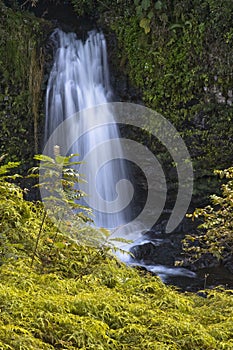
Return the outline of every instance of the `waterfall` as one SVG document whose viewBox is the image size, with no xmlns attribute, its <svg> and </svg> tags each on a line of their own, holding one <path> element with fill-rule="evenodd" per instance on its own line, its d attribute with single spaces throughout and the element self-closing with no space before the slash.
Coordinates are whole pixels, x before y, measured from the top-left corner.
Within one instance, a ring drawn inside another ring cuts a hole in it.
<svg viewBox="0 0 233 350">
<path fill-rule="evenodd" d="M 143 234 L 144 227 L 131 219 L 130 203 L 133 197 L 133 190 L 128 183 L 130 178 L 121 147 L 119 131 L 111 107 L 112 92 L 110 86 L 106 44 L 104 35 L 95 31 L 90 32 L 85 42 L 78 40 L 74 33 L 65 33 L 57 28 L 52 37 L 56 47 L 54 62 L 48 82 L 46 97 L 46 108 L 45 141 L 51 138 L 55 130 L 59 129 L 58 125 L 63 125 L 65 121 L 69 121 L 69 127 L 61 131 L 52 144 L 64 145 L 67 141 L 75 139 L 72 145 L 70 145 L 68 153 L 79 153 L 81 157 L 77 160 L 84 160 L 84 165 L 79 168 L 80 172 L 84 174 L 87 181 L 82 189 L 88 195 L 82 204 L 87 205 L 93 209 L 95 223 L 97 227 L 104 227 L 110 229 L 119 228 L 113 231 L 112 237 L 121 237 L 132 240 L 132 244 L 119 243 L 122 249 L 129 250 L 133 247 L 145 246 L 149 243 L 152 250 L 157 246 L 162 247 L 164 239 Z M 120 258 L 128 263 L 135 263 L 161 276 L 165 280 L 167 276 L 181 276 L 195 277 L 193 273 L 182 268 L 168 267 L 161 265 L 152 265 L 148 262 L 144 263 L 139 257 L 139 261 L 133 260 L 128 256 L 119 255 Z M 77 111 L 79 118 L 71 118 Z M 74 136 L 77 132 L 77 141 Z M 132 151 L 137 154 L 136 148 Z M 133 221 L 135 226 L 130 226 Z"/>
<path fill-rule="evenodd" d="M 127 193 L 124 193 L 124 184 L 122 180 L 126 179 L 128 175 L 124 161 L 119 159 L 123 157 L 119 137 L 120 137 L 118 127 L 114 120 L 114 116 L 111 112 L 107 104 L 112 99 L 112 92 L 110 87 L 106 45 L 106 42 L 103 34 L 92 31 L 88 33 L 88 39 L 84 42 L 78 39 L 74 33 L 65 33 L 58 29 L 53 34 L 53 39 L 57 47 L 53 66 L 48 83 L 46 98 L 46 112 L 45 135 L 46 140 L 61 123 L 79 111 L 88 111 L 84 113 L 80 113 L 79 126 L 79 130 L 83 136 L 71 148 L 72 153 L 79 153 L 82 160 L 88 154 L 88 163 L 84 173 L 87 183 L 84 188 L 93 209 L 96 225 L 100 227 L 114 228 L 124 224 L 126 222 L 127 210 L 121 210 L 117 213 L 117 208 L 124 208 L 124 201 L 127 202 Z M 99 105 L 104 105 L 104 113 L 95 117 L 100 119 L 101 126 L 85 134 L 85 130 L 89 130 L 93 125 L 93 119 L 91 107 Z M 114 147 L 109 144 L 100 152 L 96 154 L 95 151 L 99 145 L 114 138 Z M 101 157 L 110 160 L 100 169 L 98 169 Z M 117 193 L 117 183 L 121 181 L 121 194 Z M 114 156 L 116 149 L 119 158 L 115 160 Z M 76 125 L 72 125 L 72 133 Z M 65 138 L 69 139 L 69 131 Z M 95 180 L 96 170 L 98 170 L 97 176 Z M 123 194 L 123 201 L 119 198 Z"/>
</svg>

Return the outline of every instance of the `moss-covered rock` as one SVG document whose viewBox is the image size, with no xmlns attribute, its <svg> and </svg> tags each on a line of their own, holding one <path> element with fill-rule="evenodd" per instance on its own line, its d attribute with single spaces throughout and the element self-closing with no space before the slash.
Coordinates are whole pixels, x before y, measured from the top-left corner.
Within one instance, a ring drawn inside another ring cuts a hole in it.
<svg viewBox="0 0 233 350">
<path fill-rule="evenodd" d="M 232 1 L 198 1 L 193 2 L 177 1 L 171 6 L 162 1 L 156 1 L 155 6 L 150 2 L 133 1 L 128 12 L 124 6 L 119 16 L 110 16 L 105 20 L 103 15 L 102 20 L 115 31 L 118 41 L 118 59 L 120 63 L 119 67 L 129 75 L 131 82 L 142 91 L 144 103 L 162 114 L 171 121 L 184 138 L 193 160 L 195 175 L 194 203 L 200 205 L 216 187 L 216 183 L 212 175 L 214 168 L 224 168 L 231 165 L 233 148 L 232 141 L 232 117 L 233 113 L 232 98 L 233 81 L 232 76 L 233 57 L 232 46 L 233 34 L 232 29 L 233 5 Z"/>
</svg>

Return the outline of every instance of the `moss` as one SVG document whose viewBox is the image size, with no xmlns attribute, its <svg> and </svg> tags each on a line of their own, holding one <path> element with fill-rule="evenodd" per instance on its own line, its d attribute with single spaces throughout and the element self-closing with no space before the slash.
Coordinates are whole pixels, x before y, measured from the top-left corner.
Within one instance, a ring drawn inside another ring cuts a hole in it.
<svg viewBox="0 0 233 350">
<path fill-rule="evenodd" d="M 42 47 L 44 38 L 49 27 L 44 21 L 36 18 L 32 14 L 18 12 L 6 7 L 1 0 L 0 5 L 0 15 L 1 19 L 0 32 L 1 41 L 0 50 L 1 63 L 0 74 L 0 80 L 1 84 L 0 95 L 1 110 L 0 115 L 1 128 L 0 137 L 1 141 L 0 146 L 1 153 L 6 153 L 11 154 L 11 159 L 16 160 L 23 160 L 26 168 L 32 159 L 33 153 L 38 151 L 38 144 L 40 141 L 40 137 L 37 125 L 42 115 L 42 97 L 43 93 L 42 89 L 43 67 L 43 51 Z"/>
<path fill-rule="evenodd" d="M 233 5 L 232 0 L 197 0 L 193 1 L 179 0 L 172 2 L 158 1 L 154 2 L 142 1 L 120 0 L 114 3 L 108 1 L 72 0 L 71 4 L 78 17 L 85 14 L 106 31 L 114 32 L 117 38 L 118 46 L 111 56 L 112 66 L 116 71 L 116 77 L 127 75 L 131 83 L 143 94 L 143 103 L 161 113 L 173 123 L 185 140 L 193 160 L 195 171 L 195 184 L 194 197 L 195 205 L 199 205 L 215 188 L 216 182 L 212 180 L 211 174 L 215 168 L 225 168 L 231 165 L 233 148 L 232 143 L 232 100 L 231 93 L 233 84 L 232 79 L 233 54 L 232 49 L 233 34 L 232 27 Z M 0 76 L 1 82 L 0 101 L 2 108 L 0 118 L 2 126 L 0 151 L 10 153 L 16 159 L 31 159 L 32 153 L 40 148 L 40 135 L 43 116 L 42 92 L 41 88 L 44 58 L 41 44 L 45 35 L 42 29 L 48 25 L 31 15 L 6 8 L 1 1 L 1 65 Z M 152 150 L 157 149 L 157 144 L 151 146 Z"/>
<path fill-rule="evenodd" d="M 107 21 L 102 16 L 102 21 L 115 32 L 118 40 L 119 63 L 124 63 L 118 65 L 123 72 L 128 74 L 132 83 L 142 91 L 145 105 L 154 109 L 169 119 L 182 135 L 185 140 L 193 160 L 195 175 L 195 201 L 202 200 L 215 189 L 216 182 L 211 180 L 211 175 L 215 168 L 224 168 L 231 165 L 233 148 L 232 143 L 232 100 L 231 93 L 233 85 L 232 74 L 233 58 L 232 45 L 232 27 L 233 5 L 232 1 L 220 1 L 212 0 L 188 2 L 179 0 L 174 2 L 173 6 L 161 1 L 153 5 L 149 2 L 135 2 L 128 5 L 130 9 L 130 16 L 126 11 L 122 0 L 122 10 L 117 10 L 117 16 L 110 11 Z M 140 25 L 140 20 L 149 19 L 149 31 Z M 207 172 L 210 176 L 207 182 Z M 199 191 L 201 187 L 205 191 Z"/>
<path fill-rule="evenodd" d="M 130 81 L 142 94 L 144 104 L 168 118 L 182 135 L 187 145 L 193 161 L 195 175 L 194 196 L 194 205 L 201 205 L 216 188 L 216 181 L 212 178 L 213 169 L 218 168 L 225 168 L 231 165 L 233 148 L 232 143 L 232 124 L 233 106 L 232 94 L 233 82 L 232 78 L 233 54 L 232 46 L 233 34 L 232 30 L 233 4 L 232 0 L 197 0 L 193 1 L 177 0 L 172 2 L 160 1 L 133 1 L 121 0 L 114 4 L 106 1 L 104 7 L 102 2 L 85 1 L 72 0 L 72 3 L 78 15 L 82 10 L 91 16 L 91 8 L 95 8 L 96 17 L 100 26 L 115 33 L 117 38 L 118 48 L 114 49 L 115 57 L 111 56 L 111 64 L 115 71 L 115 77 L 126 75 Z M 156 152 L 156 156 L 161 157 L 157 143 L 149 147 Z M 169 169 L 169 158 L 164 166 Z M 125 92 L 122 92 L 123 100 L 125 100 Z"/>
</svg>

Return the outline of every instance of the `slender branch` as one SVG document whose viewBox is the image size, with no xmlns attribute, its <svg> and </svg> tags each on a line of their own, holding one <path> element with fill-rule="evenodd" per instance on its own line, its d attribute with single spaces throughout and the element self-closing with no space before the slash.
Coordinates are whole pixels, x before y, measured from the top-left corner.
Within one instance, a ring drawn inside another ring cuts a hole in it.
<svg viewBox="0 0 233 350">
<path fill-rule="evenodd" d="M 38 1 L 39 0 L 27 0 L 21 5 L 21 9 L 22 8 L 30 2 L 32 7 L 35 7 Z"/>
<path fill-rule="evenodd" d="M 41 236 L 43 226 L 45 221 L 46 215 L 46 211 L 44 211 L 44 213 L 42 221 L 40 227 L 39 233 L 38 233 L 36 242 L 35 247 L 33 253 L 31 264 L 30 266 L 32 267 L 34 262 L 36 253 L 38 246 L 39 241 Z"/>
</svg>

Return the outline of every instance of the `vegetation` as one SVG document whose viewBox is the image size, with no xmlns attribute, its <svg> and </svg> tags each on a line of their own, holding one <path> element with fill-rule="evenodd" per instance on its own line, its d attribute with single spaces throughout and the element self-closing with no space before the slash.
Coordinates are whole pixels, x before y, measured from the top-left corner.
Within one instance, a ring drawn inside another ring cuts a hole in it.
<svg viewBox="0 0 233 350">
<path fill-rule="evenodd" d="M 56 267 L 53 264 L 59 256 L 58 248 L 63 249 L 70 245 L 69 250 L 76 254 L 75 249 L 74 242 L 89 247 L 95 247 L 99 252 L 100 256 L 104 254 L 102 250 L 112 248 L 111 239 L 107 230 L 103 229 L 98 231 L 89 225 L 84 224 L 91 220 L 85 213 L 90 214 L 90 209 L 80 205 L 77 201 L 83 194 L 73 186 L 80 181 L 79 173 L 68 167 L 78 163 L 70 160 L 73 156 L 65 157 L 58 155 L 54 159 L 42 155 L 34 157 L 42 162 L 41 169 L 42 172 L 40 185 L 46 190 L 47 196 L 43 198 L 47 211 L 44 210 L 43 204 L 39 201 L 35 203 L 24 200 L 24 191 L 14 183 L 5 180 L 17 179 L 20 175 L 10 175 L 6 174 L 12 169 L 19 165 L 19 163 L 9 163 L 0 167 L 1 213 L 1 259 L 3 263 L 8 257 L 18 258 L 19 249 L 23 257 L 27 257 L 30 250 L 33 263 L 35 261 L 38 268 L 44 270 L 44 262 L 49 262 L 48 269 Z M 33 174 L 29 176 L 39 176 L 34 173 L 39 168 L 33 168 Z M 88 248 L 86 252 L 87 256 L 87 265 L 89 261 L 89 252 Z M 63 241 L 66 235 L 68 241 Z M 52 188 L 47 188 L 53 184 Z M 24 246 L 25 239 L 27 244 Z M 88 267 L 83 266 L 84 270 Z M 60 174 L 60 172 L 63 166 L 63 170 Z"/>
<path fill-rule="evenodd" d="M 22 190 L 15 182 L 22 179 L 12 171 L 22 161 L 21 169 L 25 171 L 39 147 L 42 124 L 42 104 L 45 57 L 43 47 L 52 25 L 24 11 L 31 4 L 38 5 L 39 1 L 24 1 L 24 7 L 19 7 L 20 1 L 5 1 L 9 7 L 0 0 L 0 78 L 1 86 L 0 91 L 1 153 L 8 153 L 13 162 L 0 166 L 0 348 L 4 350 L 79 349 L 175 349 L 192 350 L 233 349 L 233 307 L 232 292 L 219 289 L 206 291 L 205 298 L 189 293 L 182 294 L 173 287 L 166 286 L 156 277 L 127 267 L 113 256 L 114 243 L 106 230 L 98 230 L 86 223 L 90 215 L 72 212 L 72 220 L 68 219 L 66 210 L 81 208 L 73 202 L 83 194 L 73 189 L 78 176 L 70 167 L 71 158 L 63 158 L 58 153 L 54 159 L 37 156 L 36 160 L 42 161 L 44 173 L 43 187 L 48 190 L 47 201 L 52 204 L 46 212 L 41 202 L 29 202 L 25 200 L 27 189 Z M 93 17 L 107 31 L 113 31 L 117 38 L 118 47 L 113 65 L 119 73 L 127 74 L 132 84 L 141 91 L 145 105 L 157 110 L 169 119 L 182 134 L 193 158 L 196 176 L 194 199 L 203 202 L 214 189 L 217 181 L 211 176 L 214 168 L 228 169 L 216 172 L 227 180 L 222 187 L 222 194 L 212 196 L 212 205 L 195 211 L 192 216 L 204 220 L 197 235 L 186 237 L 186 250 L 194 260 L 208 251 L 220 259 L 232 258 L 232 232 L 233 169 L 229 167 L 232 160 L 232 77 L 233 37 L 232 24 L 233 0 L 196 0 L 154 1 L 122 0 L 116 1 L 70 0 L 77 16 L 85 15 Z M 51 176 L 55 182 L 55 198 L 50 193 L 45 180 Z M 61 201 L 66 204 L 65 211 L 60 212 Z M 59 188 L 61 168 L 63 188 Z M 36 176 L 34 168 L 31 177 Z"/>
<path fill-rule="evenodd" d="M 123 75 L 129 77 L 130 84 L 138 89 L 142 96 L 143 103 L 161 113 L 170 120 L 182 135 L 187 145 L 192 158 L 195 171 L 195 183 L 193 201 L 194 206 L 206 204 L 209 196 L 218 185 L 217 178 L 213 176 L 213 170 L 217 168 L 223 169 L 231 166 L 231 158 L 233 149 L 231 139 L 232 131 L 232 82 L 233 33 L 232 28 L 233 4 L 232 0 L 197 0 L 193 1 L 181 0 L 169 1 L 131 0 L 105 1 L 83 0 L 71 0 L 67 3 L 72 5 L 77 17 L 86 16 L 98 23 L 99 27 L 104 29 L 107 39 L 109 34 L 108 46 L 110 50 L 112 70 L 115 74 L 117 79 Z M 158 145 L 151 145 L 152 150 L 156 150 L 158 158 L 163 157 L 163 151 L 158 151 Z M 122 97 L 128 101 L 133 100 L 133 96 L 127 96 L 127 91 Z M 48 1 L 59 4 L 64 2 L 57 0 Z M 170 172 L 168 160 L 164 167 Z M 112 31 L 118 41 L 112 40 Z M 170 179 L 171 183 L 176 180 Z"/>
<path fill-rule="evenodd" d="M 1 17 L 0 35 L 2 39 L 0 52 L 2 62 L 0 71 L 1 87 L 0 97 L 2 105 L 0 114 L 1 130 L 1 152 L 11 154 L 11 160 L 17 161 L 22 160 L 22 166 L 28 167 L 27 163 L 32 164 L 33 154 L 40 151 L 41 132 L 43 128 L 43 104 L 41 99 L 43 95 L 43 81 L 47 79 L 42 70 L 51 58 L 45 55 L 44 46 L 52 26 L 48 21 L 37 18 L 25 10 L 33 10 L 38 6 L 44 7 L 44 12 L 47 13 L 49 4 L 65 4 L 72 5 L 77 17 L 88 16 L 104 29 L 107 38 L 111 32 L 108 42 L 112 68 L 117 77 L 128 76 L 131 84 L 140 91 L 145 105 L 161 113 L 173 123 L 184 139 L 192 156 L 195 173 L 195 184 L 193 200 L 194 207 L 206 204 L 209 196 L 218 186 L 217 178 L 213 176 L 213 169 L 223 169 L 231 166 L 231 159 L 233 150 L 231 138 L 232 132 L 232 80 L 233 54 L 232 47 L 233 33 L 232 28 L 233 2 L 229 0 L 197 0 L 193 1 L 181 0 L 170 1 L 130 0 L 107 1 L 73 0 L 66 2 L 60 0 L 18 1 L 4 1 L 14 9 L 5 6 L 0 1 Z M 163 150 L 158 152 L 159 146 L 152 144 L 151 148 L 156 150 L 158 158 L 163 157 Z M 170 158 L 163 167 L 168 168 L 167 175 L 171 173 L 169 168 Z M 117 39 L 117 43 L 112 39 L 112 31 Z M 133 100 L 130 95 L 126 100 Z M 34 143 L 34 148 L 28 147 Z M 169 180 L 175 183 L 175 178 Z M 11 142 L 7 142 L 10 136 Z"/>
<path fill-rule="evenodd" d="M 211 198 L 212 205 L 209 205 L 204 208 L 196 209 L 192 214 L 186 215 L 193 219 L 193 220 L 198 218 L 203 222 L 199 225 L 199 229 L 195 235 L 187 235 L 184 244 L 185 250 L 191 260 L 199 259 L 203 254 L 210 253 L 220 260 L 230 261 L 233 256 L 233 169 L 232 167 L 228 169 L 215 171 L 215 174 L 219 174 L 220 178 L 227 179 L 227 182 L 222 185 L 222 196 L 212 195 Z"/>
<path fill-rule="evenodd" d="M 128 72 L 131 82 L 141 90 L 145 104 L 159 112 L 169 119 L 182 135 L 187 145 L 192 158 L 195 172 L 194 205 L 206 203 L 209 195 L 214 192 L 218 182 L 212 175 L 215 168 L 223 169 L 231 166 L 233 147 L 231 138 L 232 132 L 232 88 L 233 84 L 232 75 L 233 58 L 232 45 L 232 27 L 233 1 L 210 0 L 200 1 L 177 0 L 172 2 L 166 1 L 134 1 L 127 13 L 126 8 L 122 4 L 122 12 L 117 16 L 107 17 L 108 24 L 116 33 L 118 41 L 118 55 L 122 72 Z"/>
<path fill-rule="evenodd" d="M 231 292 L 214 290 L 207 292 L 207 298 L 189 294 L 181 294 L 173 288 L 165 286 L 158 278 L 127 267 L 114 258 L 107 244 L 90 245 L 88 241 L 89 231 L 85 228 L 86 239 L 78 240 L 83 232 L 77 227 L 77 240 L 60 230 L 46 217 L 37 250 L 35 264 L 31 266 L 31 261 L 37 236 L 44 216 L 44 210 L 41 204 L 29 202 L 23 199 L 23 191 L 12 183 L 12 177 L 6 175 L 16 164 L 11 163 L 0 167 L 1 240 L 0 293 L 0 346 L 2 350 L 69 349 L 175 349 L 201 349 L 233 349 L 232 334 L 232 319 L 233 302 Z M 101 240 L 102 235 L 93 229 L 92 234 L 96 234 L 96 242 Z"/>
<path fill-rule="evenodd" d="M 50 26 L 43 21 L 28 13 L 21 13 L 5 6 L 2 0 L 0 3 L 0 97 L 0 122 L 1 126 L 0 131 L 0 150 L 1 154 L 9 154 L 11 160 L 18 161 L 22 161 L 22 167 L 21 171 L 25 173 L 25 170 L 32 164 L 33 154 L 38 152 L 41 136 L 42 100 L 43 94 L 42 85 L 44 77 L 44 54 L 42 44 L 45 38 L 45 34 Z"/>
</svg>

